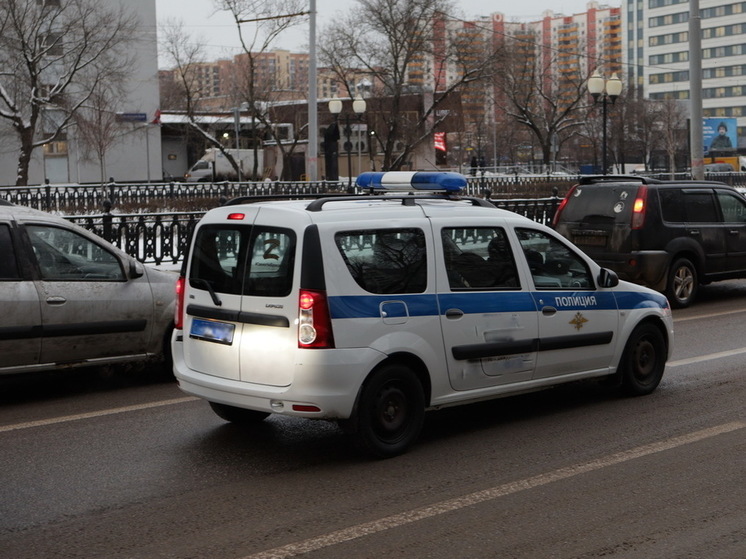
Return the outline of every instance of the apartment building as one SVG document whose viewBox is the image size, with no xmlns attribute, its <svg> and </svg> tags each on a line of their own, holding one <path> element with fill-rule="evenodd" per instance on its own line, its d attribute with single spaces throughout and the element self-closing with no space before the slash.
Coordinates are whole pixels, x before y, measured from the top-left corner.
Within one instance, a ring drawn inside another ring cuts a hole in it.
<svg viewBox="0 0 746 559">
<path fill-rule="evenodd" d="M 690 58 L 689 35 L 689 2 L 681 0 L 649 0 L 644 2 L 626 0 L 624 7 L 624 21 L 627 67 L 626 81 L 636 86 L 645 98 L 686 100 L 690 98 L 689 68 Z M 703 118 L 733 119 L 737 122 L 739 147 L 746 147 L 746 87 L 743 80 L 746 75 L 746 1 L 725 2 L 721 0 L 700 0 L 702 56 L 702 90 Z"/>
</svg>

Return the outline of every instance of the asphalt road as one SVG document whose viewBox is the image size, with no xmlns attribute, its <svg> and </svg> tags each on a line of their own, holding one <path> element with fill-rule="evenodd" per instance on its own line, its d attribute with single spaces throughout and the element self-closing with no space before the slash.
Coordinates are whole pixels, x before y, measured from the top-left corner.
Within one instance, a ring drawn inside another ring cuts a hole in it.
<svg viewBox="0 0 746 559">
<path fill-rule="evenodd" d="M 746 280 L 710 286 L 695 307 L 675 312 L 676 350 L 657 393 L 629 400 L 591 382 L 429 414 L 420 443 L 407 455 L 384 461 L 370 461 L 356 453 L 334 424 L 273 417 L 254 430 L 243 430 L 220 421 L 205 403 L 182 395 L 174 383 L 154 380 L 150 371 L 109 374 L 91 371 L 0 380 L 0 559 L 94 558 L 207 558 L 211 559 L 304 558 L 503 558 L 743 559 L 746 555 L 746 393 L 745 364 Z"/>
</svg>

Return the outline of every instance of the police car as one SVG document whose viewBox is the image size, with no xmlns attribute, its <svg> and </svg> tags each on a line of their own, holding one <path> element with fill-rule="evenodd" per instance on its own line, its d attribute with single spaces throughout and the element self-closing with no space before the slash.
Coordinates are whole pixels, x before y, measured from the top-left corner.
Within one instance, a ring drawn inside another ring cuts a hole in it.
<svg viewBox="0 0 746 559">
<path fill-rule="evenodd" d="M 426 410 L 484 400 L 588 378 L 607 379 L 631 395 L 649 394 L 658 386 L 672 351 L 673 325 L 668 299 L 655 291 L 619 280 L 612 270 L 603 269 L 552 229 L 478 199 L 459 196 L 467 180 L 457 173 L 364 173 L 356 181 L 369 195 L 329 196 L 313 200 L 265 201 L 237 200 L 207 213 L 197 226 L 177 289 L 178 305 L 172 349 L 176 379 L 183 391 L 207 400 L 220 418 L 242 424 L 264 420 L 270 413 L 339 421 L 364 451 L 380 458 L 404 453 L 419 436 Z"/>
</svg>

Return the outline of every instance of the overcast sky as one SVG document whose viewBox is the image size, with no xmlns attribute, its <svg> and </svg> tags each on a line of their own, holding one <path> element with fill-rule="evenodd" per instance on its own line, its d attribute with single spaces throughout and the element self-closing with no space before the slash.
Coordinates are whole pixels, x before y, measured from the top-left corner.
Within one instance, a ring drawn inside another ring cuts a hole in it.
<svg viewBox="0 0 746 559">
<path fill-rule="evenodd" d="M 215 12 L 213 0 L 156 0 L 157 17 L 159 25 L 168 20 L 181 20 L 190 35 L 203 38 L 209 49 L 209 58 L 231 57 L 239 53 L 237 35 L 233 21 L 225 12 Z M 455 0 L 455 4 L 460 8 L 467 19 L 498 12 L 505 14 L 507 20 L 529 21 L 539 19 L 545 10 L 550 9 L 556 14 L 561 13 L 569 15 L 586 11 L 588 0 L 520 0 L 516 2 L 481 0 Z M 317 27 L 320 31 L 325 24 L 357 4 L 349 0 L 316 0 L 317 18 Z M 305 23 L 283 37 L 282 43 L 276 43 L 274 48 L 286 48 L 292 51 L 305 51 L 308 44 L 308 27 Z M 621 6 L 621 0 L 611 0 L 598 3 L 614 6 Z"/>
</svg>

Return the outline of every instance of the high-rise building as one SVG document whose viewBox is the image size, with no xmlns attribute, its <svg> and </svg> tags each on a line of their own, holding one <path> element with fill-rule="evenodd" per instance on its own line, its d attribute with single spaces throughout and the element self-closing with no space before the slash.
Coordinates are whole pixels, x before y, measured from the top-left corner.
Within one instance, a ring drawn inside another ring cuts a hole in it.
<svg viewBox="0 0 746 559">
<path fill-rule="evenodd" d="M 689 2 L 682 0 L 649 0 L 644 2 L 626 0 L 624 7 L 624 20 L 627 68 L 626 81 L 634 85 L 644 97 L 657 100 L 670 99 L 687 100 L 690 96 Z M 736 119 L 739 132 L 738 137 L 746 139 L 746 88 L 743 84 L 746 73 L 746 2 L 725 2 L 721 0 L 701 0 L 700 5 L 702 56 L 702 111 L 705 118 Z"/>
</svg>

